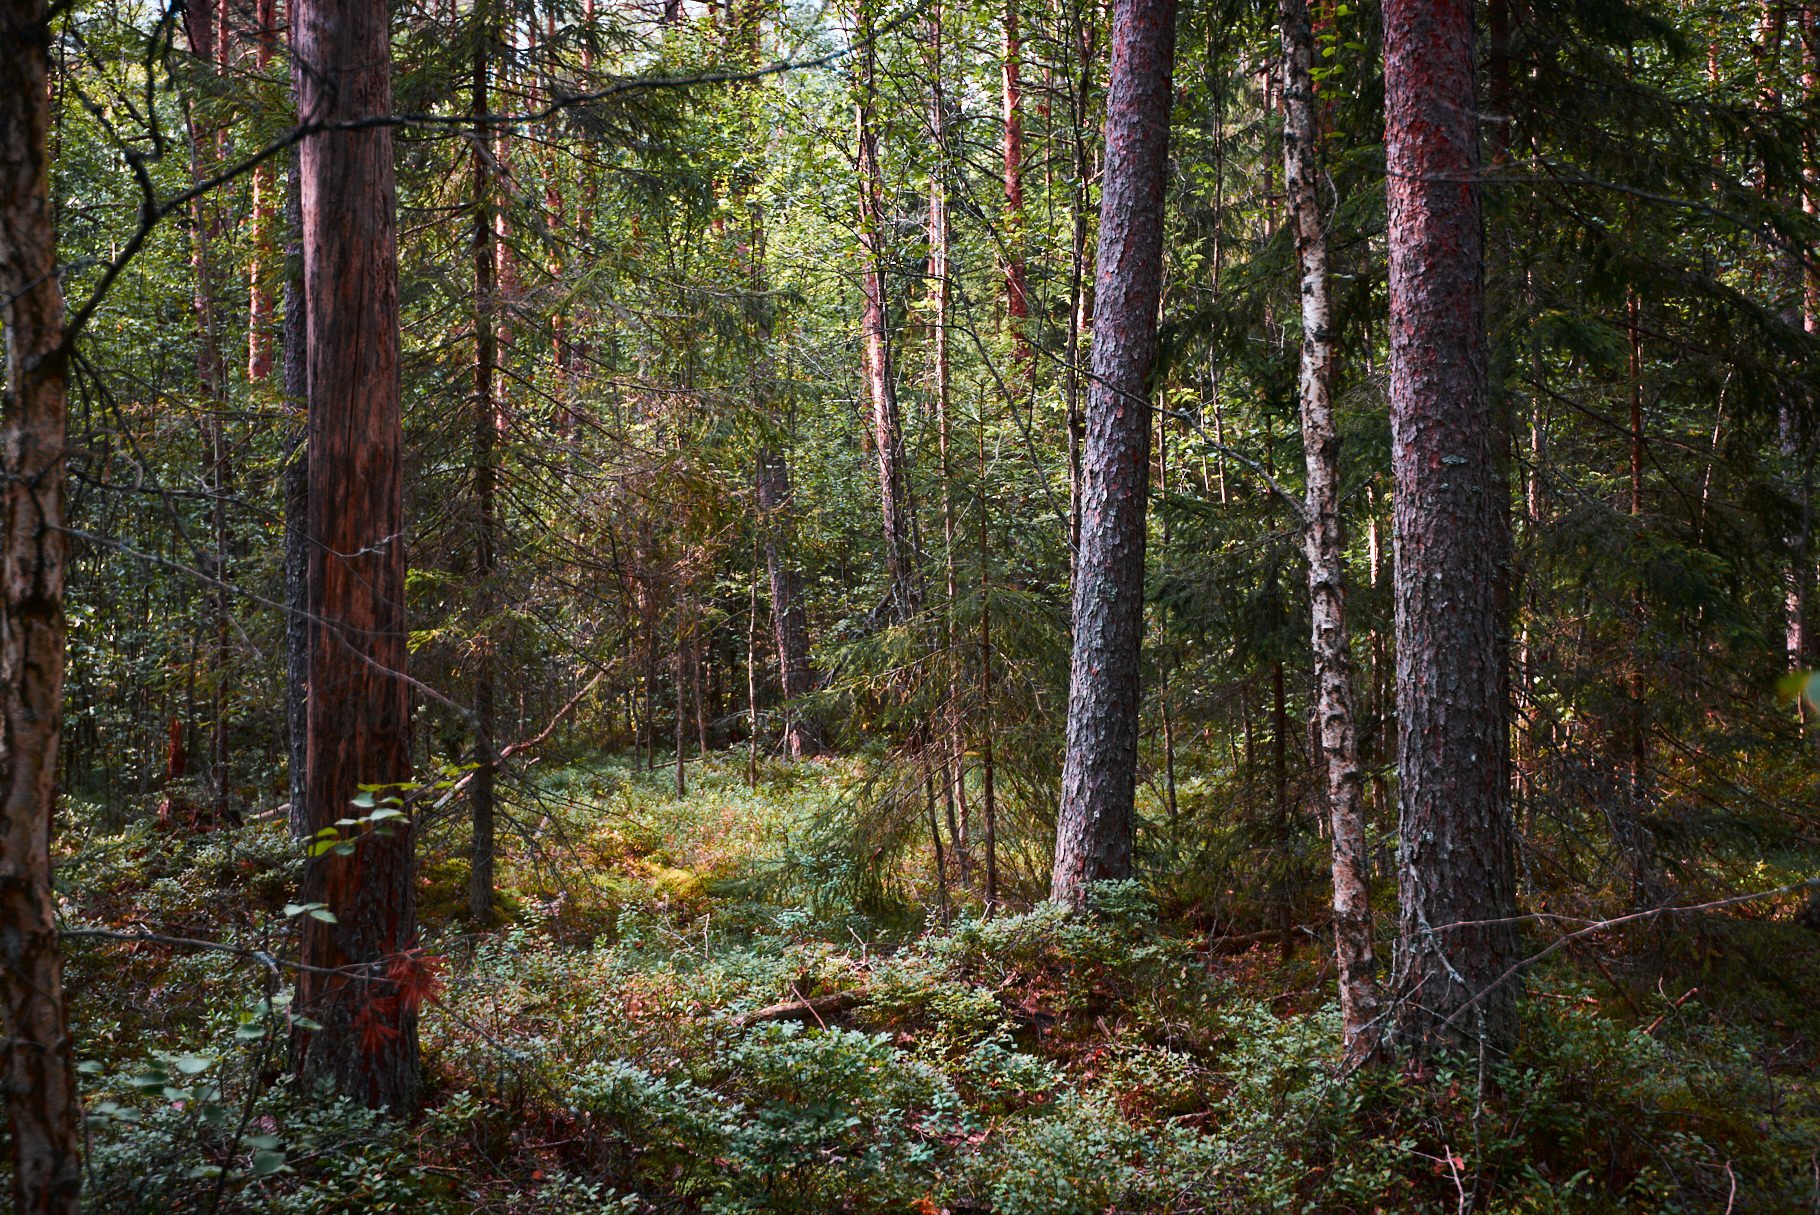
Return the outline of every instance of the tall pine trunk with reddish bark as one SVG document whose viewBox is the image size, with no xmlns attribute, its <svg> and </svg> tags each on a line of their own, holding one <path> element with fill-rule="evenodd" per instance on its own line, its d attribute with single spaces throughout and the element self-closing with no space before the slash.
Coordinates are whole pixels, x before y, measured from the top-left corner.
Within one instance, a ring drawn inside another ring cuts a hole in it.
<svg viewBox="0 0 1820 1215">
<path fill-rule="evenodd" d="M 1175 22 L 1175 0 L 1116 0 L 1113 17 L 1092 352 L 1092 381 L 1085 413 L 1080 539 L 1073 599 L 1073 646 L 1062 792 L 1051 897 L 1072 907 L 1082 904 L 1092 883 L 1130 876 L 1137 753 L 1150 422 L 1149 383 L 1156 355 Z"/>
<path fill-rule="evenodd" d="M 362 787 L 398 787 L 410 779 L 396 245 L 396 195 L 390 126 L 343 129 L 391 113 L 388 11 L 382 0 L 299 0 L 294 17 L 294 79 L 303 123 L 327 127 L 301 141 L 300 169 L 308 398 L 309 694 L 306 717 L 306 800 L 314 833 L 361 815 Z M 299 1030 L 294 1043 L 296 1065 L 304 1075 L 329 1078 L 344 1092 L 374 1107 L 408 1108 L 418 1083 L 415 984 L 409 983 L 415 937 L 412 828 L 407 816 L 344 830 L 335 837 L 348 847 L 319 850 L 304 870 L 303 902 L 324 904 L 334 920 L 303 916 L 302 963 L 294 1007 L 321 1027 Z"/>
<path fill-rule="evenodd" d="M 1385 7 L 1390 333 L 1390 410 L 1393 441 L 1396 647 L 1400 805 L 1399 881 L 1401 921 L 1393 980 L 1396 1039 L 1405 1051 L 1462 1045 L 1499 1053 L 1513 1044 L 1516 1026 L 1513 836 L 1510 818 L 1498 565 L 1509 517 L 1500 496 L 1485 333 L 1478 135 L 1473 70 L 1473 6 L 1466 0 L 1389 0 Z"/>
<path fill-rule="evenodd" d="M 1282 27 L 1285 184 L 1300 273 L 1301 342 L 1299 391 L 1306 470 L 1303 541 L 1308 568 L 1317 726 L 1324 762 L 1332 850 L 1333 926 L 1341 1005 L 1343 1050 L 1349 1060 L 1372 1054 L 1379 1007 L 1367 870 L 1366 839 L 1351 657 L 1345 606 L 1347 587 L 1340 513 L 1339 442 L 1332 399 L 1336 348 L 1326 225 L 1319 199 L 1318 125 L 1313 80 L 1313 38 L 1307 0 L 1279 0 Z"/>
<path fill-rule="evenodd" d="M 284 465 L 283 579 L 286 614 L 286 668 L 285 687 L 286 735 L 290 801 L 288 823 L 294 840 L 307 840 L 312 828 L 307 805 L 307 693 L 309 674 L 309 564 L 308 523 L 307 348 L 302 266 L 302 230 L 299 158 L 294 148 L 286 169 L 283 317 L 283 387 L 286 405 L 301 423 Z"/>
<path fill-rule="evenodd" d="M 0 1027 L 5 1033 L 5 1094 L 15 1210 L 33 1215 L 77 1215 L 81 1184 L 81 1118 L 68 1026 L 49 847 L 62 721 L 66 631 L 64 600 L 67 559 L 65 516 L 68 368 L 49 188 L 48 10 L 42 0 L 0 0 L 0 32 L 9 48 L 0 55 L 0 322 L 6 342 L 4 397 L 0 397 L 0 767 Z"/>
</svg>

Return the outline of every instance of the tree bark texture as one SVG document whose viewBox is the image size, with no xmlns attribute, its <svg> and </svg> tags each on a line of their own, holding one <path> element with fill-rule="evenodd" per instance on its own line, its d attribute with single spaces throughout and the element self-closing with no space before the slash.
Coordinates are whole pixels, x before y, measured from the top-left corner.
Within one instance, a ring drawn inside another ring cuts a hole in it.
<svg viewBox="0 0 1820 1215">
<path fill-rule="evenodd" d="M 862 0 L 856 33 L 862 44 L 855 102 L 860 229 L 864 302 L 862 320 L 863 360 L 873 418 L 891 610 L 895 620 L 907 620 L 918 607 L 914 526 L 902 426 L 891 359 L 886 291 L 883 186 L 873 108 L 876 94 L 873 26 L 867 0 Z"/>
<path fill-rule="evenodd" d="M 471 835 L 468 913 L 476 927 L 489 924 L 493 911 L 495 858 L 495 688 L 492 639 L 496 569 L 496 483 L 495 450 L 498 428 L 495 386 L 497 363 L 497 278 L 493 180 L 487 154 L 487 129 L 490 32 L 483 7 L 477 11 L 470 101 L 474 120 L 472 162 L 475 325 L 474 399 L 470 424 L 474 529 L 475 610 L 473 721 L 476 766 L 470 786 Z"/>
<path fill-rule="evenodd" d="M 316 133 L 302 141 L 300 169 L 309 398 L 309 490 L 310 692 L 307 710 L 307 800 L 314 832 L 362 815 L 353 805 L 363 786 L 398 786 L 410 778 L 399 376 L 395 184 L 389 126 Z M 415 936 L 411 826 L 407 818 L 344 830 L 349 851 L 328 850 L 308 861 L 303 884 L 303 901 L 325 903 L 335 922 L 305 916 L 296 1009 L 322 1026 L 296 1034 L 296 1062 L 303 1075 L 330 1078 L 343 1091 L 370 1105 L 401 1109 L 412 1103 L 418 1077 L 416 1007 L 401 979 L 408 973 Z M 388 12 L 383 0 L 300 0 L 294 16 L 294 79 L 304 123 L 348 124 L 391 113 Z"/>
<path fill-rule="evenodd" d="M 1332 857 L 1333 921 L 1341 1005 L 1343 1050 L 1349 1060 L 1373 1053 L 1379 1007 L 1368 883 L 1365 822 L 1355 712 L 1356 701 L 1345 609 L 1347 585 L 1340 511 L 1339 441 L 1332 403 L 1335 354 L 1327 233 L 1319 199 L 1318 129 L 1312 72 L 1313 39 L 1307 0 L 1279 0 L 1283 40 L 1285 183 L 1299 262 L 1302 336 L 1298 374 L 1306 477 L 1303 530 L 1311 604 L 1311 641 L 1316 691 L 1316 715 L 1325 768 Z"/>
<path fill-rule="evenodd" d="M 6 384 L 0 404 L 0 1006 L 4 1012 L 6 1105 L 15 1210 L 30 1215 L 77 1215 L 81 1183 L 81 1112 L 72 1061 L 49 850 L 62 715 L 65 656 L 67 357 L 63 347 L 63 307 L 49 197 L 49 17 L 44 0 L 0 0 L 0 34 L 10 49 L 0 55 L 0 321 L 6 340 Z"/>
<path fill-rule="evenodd" d="M 1081 500 L 1081 532 L 1073 599 L 1073 646 L 1062 794 L 1051 897 L 1072 907 L 1081 905 L 1092 882 L 1129 877 L 1140 701 L 1139 673 L 1150 433 L 1149 382 L 1157 350 L 1157 328 L 1175 24 L 1175 0 L 1115 0 L 1097 264 L 1091 388 L 1088 395 Z"/>
<path fill-rule="evenodd" d="M 307 335 L 303 281 L 300 157 L 293 151 L 287 170 L 286 227 L 283 340 L 283 380 L 286 403 L 302 423 L 301 433 L 288 456 L 284 474 L 285 505 L 283 562 L 286 614 L 286 713 L 290 803 L 289 824 L 293 838 L 300 841 L 310 836 L 312 820 L 307 809 L 307 702 L 310 632 L 308 514 L 309 475 L 307 425 L 308 380 Z"/>
<path fill-rule="evenodd" d="M 1514 889 L 1503 682 L 1499 668 L 1498 555 L 1509 518 L 1498 496 L 1484 313 L 1478 134 L 1473 81 L 1473 6 L 1465 0 L 1389 0 L 1385 7 L 1389 274 L 1391 321 L 1390 409 L 1393 441 L 1396 647 L 1400 800 L 1399 878 L 1401 922 L 1394 976 L 1396 1037 L 1404 1049 L 1418 1053 L 1446 1044 L 1507 1050 L 1516 1033 L 1515 930 L 1509 922 L 1463 926 L 1513 915 Z"/>
</svg>

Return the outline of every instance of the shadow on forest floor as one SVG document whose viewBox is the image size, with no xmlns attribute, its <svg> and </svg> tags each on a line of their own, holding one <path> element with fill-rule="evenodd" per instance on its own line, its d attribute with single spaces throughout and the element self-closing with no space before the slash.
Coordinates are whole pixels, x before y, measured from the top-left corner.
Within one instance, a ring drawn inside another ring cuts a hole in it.
<svg viewBox="0 0 1820 1215">
<path fill-rule="evenodd" d="M 501 865 L 503 926 L 478 934 L 461 922 L 460 824 L 426 824 L 420 894 L 425 944 L 447 960 L 446 986 L 422 1016 L 425 1108 L 409 1120 L 386 1120 L 281 1079 L 283 991 L 244 956 L 79 942 L 69 964 L 76 1033 L 94 1123 L 88 1203 L 92 1211 L 805 1212 L 993 1212 L 1009 1215 L 1226 1211 L 1775 1212 L 1820 1209 L 1819 936 L 1782 917 L 1711 916 L 1557 955 L 1530 977 L 1522 1045 L 1514 1059 L 1337 1074 L 1331 976 L 1318 949 L 1285 963 L 1271 946 L 1215 950 L 1204 932 L 1162 920 L 1138 884 L 1107 887 L 1094 916 L 1070 918 L 1048 904 L 987 920 L 965 909 L 944 927 L 917 910 L 934 902 L 931 875 L 908 869 L 866 886 L 818 828 L 861 778 L 847 762 L 773 770 L 751 791 L 734 763 L 694 766 L 690 797 L 673 798 L 665 775 L 609 762 L 554 770 L 510 799 L 520 835 Z M 87 841 L 61 871 L 69 918 L 278 950 L 298 864 L 277 823 L 184 838 L 142 829 Z"/>
</svg>

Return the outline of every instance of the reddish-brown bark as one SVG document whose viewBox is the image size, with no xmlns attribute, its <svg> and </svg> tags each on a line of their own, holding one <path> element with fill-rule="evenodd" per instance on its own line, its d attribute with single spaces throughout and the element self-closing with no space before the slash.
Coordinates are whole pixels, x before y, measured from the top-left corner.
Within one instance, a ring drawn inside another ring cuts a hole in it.
<svg viewBox="0 0 1820 1215">
<path fill-rule="evenodd" d="M 1393 444 L 1397 695 L 1400 787 L 1400 943 L 1393 977 L 1396 1037 L 1404 1048 L 1420 1052 L 1442 1044 L 1508 1049 L 1516 1032 L 1516 992 L 1508 974 L 1515 960 L 1514 889 L 1499 595 L 1501 537 L 1509 517 L 1499 494 L 1484 315 L 1478 131 L 1473 82 L 1473 7 L 1469 0 L 1389 0 L 1385 7 L 1389 276 L 1391 320 L 1390 408 Z"/>
<path fill-rule="evenodd" d="M 310 672 L 306 735 L 307 805 L 316 831 L 362 814 L 354 802 L 364 786 L 396 786 L 410 779 L 397 295 L 395 187 L 390 126 L 322 130 L 301 142 L 300 169 L 308 387 Z M 395 983 L 401 959 L 415 939 L 411 827 L 396 818 L 388 825 L 342 832 L 354 847 L 317 856 L 306 867 L 302 899 L 326 904 L 336 922 L 303 916 L 302 963 L 295 1008 L 322 1028 L 297 1032 L 295 1061 L 303 1074 L 332 1078 L 342 1090 L 371 1105 L 403 1109 L 413 1101 L 418 1072 L 415 1009 Z M 302 121 L 339 127 L 391 113 L 388 11 L 382 0 L 300 0 L 294 16 L 295 79 Z"/>
<path fill-rule="evenodd" d="M 7 378 L 0 402 L 0 1009 L 5 1040 L 4 1084 L 15 1210 L 30 1215 L 76 1215 L 81 1184 L 81 1117 L 69 1037 L 49 850 L 62 716 L 65 652 L 67 359 L 63 343 L 63 305 L 51 218 L 47 137 L 49 21 L 44 0 L 0 0 L 0 23 L 8 48 L 0 57 L 0 328 L 5 329 Z"/>
<path fill-rule="evenodd" d="M 1082 903 L 1092 882 L 1129 877 L 1140 689 L 1139 674 L 1150 434 L 1149 382 L 1157 350 L 1157 328 L 1175 24 L 1175 0 L 1115 0 L 1095 296 L 1091 383 L 1085 415 L 1080 538 L 1073 598 L 1073 645 L 1068 723 L 1051 897 L 1070 906 Z"/>
<path fill-rule="evenodd" d="M 306 840 L 312 827 L 307 807 L 306 753 L 309 644 L 308 448 L 306 423 L 288 454 L 284 469 L 283 571 L 286 612 L 286 665 L 285 698 L 290 801 L 288 824 L 295 840 Z M 301 421 L 307 416 L 307 350 L 301 250 L 302 228 L 298 156 L 294 151 L 286 170 L 284 315 L 283 328 L 283 387 L 286 407 Z"/>
</svg>

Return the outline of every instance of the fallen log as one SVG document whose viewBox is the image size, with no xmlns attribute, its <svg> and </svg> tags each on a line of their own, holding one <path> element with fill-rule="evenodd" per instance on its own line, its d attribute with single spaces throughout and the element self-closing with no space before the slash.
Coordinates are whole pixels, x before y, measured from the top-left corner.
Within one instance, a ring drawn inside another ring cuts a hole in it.
<svg viewBox="0 0 1820 1215">
<path fill-rule="evenodd" d="M 842 1014 L 862 1005 L 871 998 L 867 988 L 856 988 L 783 1002 L 736 1015 L 730 1019 L 733 1025 L 743 1028 L 759 1024 L 788 1021 L 825 1025 L 824 1018 Z"/>
</svg>

